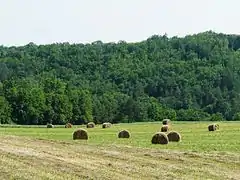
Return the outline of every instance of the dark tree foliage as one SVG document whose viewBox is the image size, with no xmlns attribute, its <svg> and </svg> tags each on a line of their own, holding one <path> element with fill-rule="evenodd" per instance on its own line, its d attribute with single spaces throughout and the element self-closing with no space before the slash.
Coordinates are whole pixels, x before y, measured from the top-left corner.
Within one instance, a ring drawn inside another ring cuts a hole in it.
<svg viewBox="0 0 240 180">
<path fill-rule="evenodd" d="M 114 123 L 125 122 L 150 121 L 159 121 L 166 117 L 175 120 L 193 121 L 210 120 L 239 120 L 240 104 L 240 36 L 234 35 L 219 34 L 211 31 L 201 33 L 181 38 L 155 35 L 142 42 L 128 43 L 121 41 L 117 43 L 104 43 L 97 41 L 90 44 L 74 44 L 64 43 L 45 45 L 36 45 L 32 43 L 19 47 L 8 47 L 0 46 L 0 123 L 37 124 L 51 123 L 56 124 L 64 124 L 68 122 L 75 124 L 82 124 L 92 121 L 99 123 L 107 121 Z"/>
</svg>

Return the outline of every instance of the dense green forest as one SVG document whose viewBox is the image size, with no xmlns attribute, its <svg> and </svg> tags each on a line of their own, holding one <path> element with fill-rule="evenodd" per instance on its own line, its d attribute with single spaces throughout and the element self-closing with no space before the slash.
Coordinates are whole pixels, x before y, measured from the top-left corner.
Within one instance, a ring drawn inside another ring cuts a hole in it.
<svg viewBox="0 0 240 180">
<path fill-rule="evenodd" d="M 159 121 L 165 118 L 184 121 L 217 120 L 240 120 L 240 36 L 217 33 L 208 31 L 202 33 L 181 37 L 171 37 L 155 35 L 141 42 L 129 43 L 122 41 L 115 43 L 104 43 L 97 41 L 90 44 L 79 44 L 59 43 L 47 45 L 37 45 L 33 43 L 18 47 L 10 47 L 0 46 L 0 123 L 35 124 L 44 124 L 48 123 L 61 124 L 68 122 L 75 124 L 81 124 L 91 121 L 98 123 L 108 121 L 113 123 L 143 121 Z"/>
</svg>

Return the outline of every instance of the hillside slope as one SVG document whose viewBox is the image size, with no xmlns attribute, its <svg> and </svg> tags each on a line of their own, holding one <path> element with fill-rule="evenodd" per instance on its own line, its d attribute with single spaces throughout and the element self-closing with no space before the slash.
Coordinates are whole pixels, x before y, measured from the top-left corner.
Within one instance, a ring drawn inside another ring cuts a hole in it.
<svg viewBox="0 0 240 180">
<path fill-rule="evenodd" d="M 180 38 L 155 35 L 141 42 L 133 43 L 127 43 L 123 41 L 116 43 L 104 43 L 97 41 L 90 44 L 72 44 L 64 43 L 45 45 L 36 45 L 32 43 L 21 47 L 0 47 L 0 123 L 7 123 L 14 122 L 20 124 L 45 124 L 49 122 L 56 124 L 63 124 L 69 121 L 75 124 L 81 124 L 89 121 L 102 122 L 106 121 L 115 122 L 150 121 L 158 120 L 167 117 L 178 120 L 202 120 L 206 119 L 217 120 L 235 120 L 240 119 L 240 107 L 239 103 L 240 97 L 240 36 L 234 35 L 218 34 L 210 31 Z"/>
</svg>

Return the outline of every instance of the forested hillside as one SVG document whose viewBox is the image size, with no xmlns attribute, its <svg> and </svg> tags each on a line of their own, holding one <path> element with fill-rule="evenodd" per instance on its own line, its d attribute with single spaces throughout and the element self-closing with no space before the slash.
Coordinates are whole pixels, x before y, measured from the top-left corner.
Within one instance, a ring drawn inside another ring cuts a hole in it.
<svg viewBox="0 0 240 180">
<path fill-rule="evenodd" d="M 157 121 L 166 118 L 189 121 L 210 120 L 240 120 L 240 36 L 220 34 L 209 31 L 181 38 L 175 37 L 159 36 L 155 35 L 141 42 L 135 43 L 127 43 L 123 41 L 116 43 L 104 43 L 97 41 L 91 44 L 74 44 L 64 43 L 45 45 L 37 45 L 30 43 L 21 47 L 0 47 L 0 123 L 35 124 L 45 124 L 49 122 L 56 124 L 62 124 L 69 122 L 76 124 L 80 124 L 92 121 L 99 123 L 106 121 L 112 122 Z"/>
</svg>

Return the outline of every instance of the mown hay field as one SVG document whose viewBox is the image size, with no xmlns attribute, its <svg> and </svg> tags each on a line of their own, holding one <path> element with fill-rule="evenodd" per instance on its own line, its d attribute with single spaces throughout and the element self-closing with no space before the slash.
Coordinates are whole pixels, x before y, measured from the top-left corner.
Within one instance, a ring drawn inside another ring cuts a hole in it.
<svg viewBox="0 0 240 180">
<path fill-rule="evenodd" d="M 64 126 L 54 126 L 54 128 L 46 128 L 46 126 L 12 126 L 0 125 L 0 179 L 74 179 L 105 179 L 109 180 L 122 179 L 140 180 L 159 179 L 227 179 L 236 180 L 240 179 L 240 122 L 219 122 L 219 130 L 208 132 L 208 126 L 212 122 L 172 122 L 170 130 L 176 131 L 181 134 L 181 142 L 170 142 L 166 145 L 156 144 L 151 144 L 152 136 L 161 129 L 161 122 L 156 122 L 152 123 L 114 124 L 109 128 L 104 128 L 100 125 L 87 129 L 86 126 L 74 126 L 71 128 L 64 128 Z M 88 131 L 88 140 L 73 140 L 73 133 L 77 128 L 82 128 Z M 118 138 L 118 132 L 124 129 L 128 130 L 131 134 L 130 138 Z"/>
<path fill-rule="evenodd" d="M 46 128 L 46 126 L 0 126 L 0 135 L 8 135 L 27 136 L 35 138 L 54 140 L 67 141 L 73 143 L 80 143 L 100 145 L 124 145 L 136 147 L 164 149 L 186 150 L 197 151 L 223 151 L 236 152 L 240 151 L 240 122 L 217 122 L 220 126 L 219 130 L 212 132 L 208 132 L 208 125 L 214 122 L 172 122 L 170 129 L 178 132 L 181 134 L 182 138 L 181 142 L 177 143 L 170 143 L 166 146 L 152 145 L 151 143 L 151 139 L 154 134 L 160 130 L 162 125 L 161 122 L 156 122 L 152 123 L 142 123 L 120 124 L 115 124 L 110 128 L 103 129 L 101 125 L 98 125 L 94 128 L 88 128 L 84 125 L 78 126 L 74 126 L 71 128 L 64 128 L 64 126 L 53 126 L 56 128 Z M 72 141 L 72 135 L 74 131 L 79 128 L 87 130 L 89 138 L 87 142 L 83 141 L 80 142 Z M 131 134 L 131 137 L 128 139 L 118 139 L 118 132 L 124 129 L 128 130 Z"/>
</svg>

